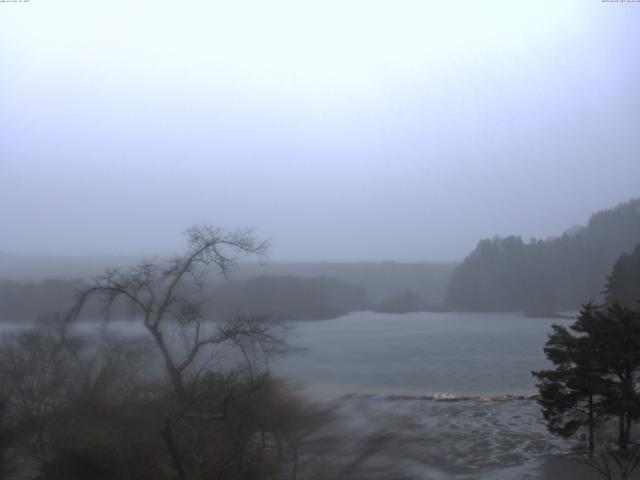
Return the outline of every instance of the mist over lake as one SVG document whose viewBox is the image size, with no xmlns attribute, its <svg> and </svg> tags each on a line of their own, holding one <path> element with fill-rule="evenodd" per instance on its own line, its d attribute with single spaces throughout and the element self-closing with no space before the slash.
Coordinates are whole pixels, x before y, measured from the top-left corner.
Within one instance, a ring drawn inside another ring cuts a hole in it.
<svg viewBox="0 0 640 480">
<path fill-rule="evenodd" d="M 402 394 L 423 395 L 446 394 L 462 396 L 532 395 L 535 391 L 535 381 L 530 372 L 550 366 L 540 346 L 545 344 L 552 323 L 569 323 L 569 321 L 527 317 L 518 313 L 424 312 L 393 314 L 366 311 L 356 312 L 328 320 L 306 321 L 288 321 L 288 342 L 295 350 L 284 357 L 271 360 L 272 373 L 321 398 L 332 398 L 353 393 L 370 394 Z M 113 319 L 106 323 L 100 322 L 79 323 L 73 330 L 86 334 L 108 331 L 130 336 L 144 336 L 149 335 L 138 321 Z M 4 333 L 26 328 L 24 323 L 1 322 L 0 331 Z"/>
<path fill-rule="evenodd" d="M 0 0 L 0 480 L 640 480 L 640 0 L 233 0 L 138 0 L 131 2 Z"/>
<path fill-rule="evenodd" d="M 550 325 L 558 320 L 528 318 L 521 314 L 507 313 L 438 313 L 420 312 L 408 314 L 390 314 L 367 312 L 356 312 L 336 319 L 314 322 L 292 322 L 293 329 L 290 334 L 290 342 L 305 351 L 292 353 L 284 359 L 275 361 L 273 365 L 274 372 L 315 390 L 327 389 L 342 393 L 358 392 L 387 394 L 410 393 L 418 395 L 432 395 L 438 393 L 481 396 L 514 395 L 527 395 L 535 392 L 535 381 L 529 372 L 549 367 L 541 347 L 546 341 Z"/>
</svg>

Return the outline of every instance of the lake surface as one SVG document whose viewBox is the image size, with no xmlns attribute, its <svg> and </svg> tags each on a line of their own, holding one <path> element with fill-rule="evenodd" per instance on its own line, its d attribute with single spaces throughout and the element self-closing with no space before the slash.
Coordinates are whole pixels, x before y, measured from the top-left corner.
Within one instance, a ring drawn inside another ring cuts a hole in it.
<svg viewBox="0 0 640 480">
<path fill-rule="evenodd" d="M 457 395 L 474 395 L 529 394 L 535 392 L 535 380 L 531 375 L 531 371 L 550 367 L 544 355 L 543 348 L 553 323 L 570 323 L 570 321 L 533 318 L 514 313 L 429 313 L 391 314 L 367 312 L 357 312 L 331 320 L 308 322 L 292 322 L 290 341 L 293 345 L 305 349 L 273 363 L 272 368 L 276 374 L 293 380 L 312 390 L 339 393 L 408 393 L 430 395 L 438 393 L 449 393 Z"/>
<path fill-rule="evenodd" d="M 334 397 L 351 393 L 374 394 L 344 398 L 339 402 L 341 415 L 352 435 L 365 435 L 377 430 L 389 433 L 392 440 L 375 456 L 380 467 L 391 466 L 418 480 L 555 480 L 559 478 L 576 478 L 595 480 L 598 476 L 571 454 L 578 443 L 560 439 L 547 431 L 539 406 L 534 400 L 440 402 L 425 400 L 398 400 L 384 394 L 403 393 L 418 396 L 445 393 L 460 396 L 526 395 L 537 392 L 531 371 L 551 367 L 542 351 L 553 323 L 569 324 L 570 320 L 535 319 L 512 313 L 437 313 L 387 314 L 359 312 L 330 320 L 311 322 L 292 322 L 291 343 L 306 348 L 272 364 L 275 374 L 300 382 L 311 393 Z"/>
<path fill-rule="evenodd" d="M 349 393 L 374 394 L 342 398 L 336 403 L 344 430 L 355 443 L 375 432 L 386 432 L 390 439 L 375 457 L 377 465 L 398 468 L 417 480 L 490 480 L 580 478 L 592 480 L 596 475 L 570 455 L 577 443 L 560 439 L 547 432 L 538 404 L 531 400 L 485 401 L 466 400 L 447 402 L 414 399 L 400 400 L 383 394 L 404 393 L 417 396 L 445 393 L 460 396 L 476 396 L 523 395 L 535 393 L 535 381 L 530 371 L 550 367 L 544 355 L 543 348 L 553 323 L 569 324 L 567 320 L 535 319 L 512 313 L 433 313 L 389 314 L 358 312 L 330 320 L 291 322 L 290 343 L 302 349 L 273 362 L 271 366 L 274 373 L 301 385 L 318 399 L 333 399 Z M 111 321 L 107 328 L 132 336 L 147 334 L 140 321 Z M 99 323 L 78 323 L 76 329 L 89 333 L 105 326 Z M 26 324 L 2 323 L 0 332 L 8 332 L 30 326 Z"/>
<path fill-rule="evenodd" d="M 459 395 L 527 395 L 535 392 L 535 381 L 530 371 L 550 367 L 542 351 L 553 323 L 567 323 L 571 321 L 533 318 L 514 313 L 428 313 L 392 314 L 368 312 L 357 312 L 329 320 L 291 322 L 289 344 L 300 349 L 283 358 L 272 361 L 271 368 L 275 375 L 286 378 L 314 393 L 336 394 L 361 393 L 403 393 L 421 395 L 444 393 Z M 129 335 L 148 335 L 140 321 L 110 321 L 107 328 Z M 90 332 L 105 326 L 101 323 L 80 322 L 75 328 L 79 331 Z M 26 324 L 1 323 L 0 333 L 30 326 Z"/>
</svg>

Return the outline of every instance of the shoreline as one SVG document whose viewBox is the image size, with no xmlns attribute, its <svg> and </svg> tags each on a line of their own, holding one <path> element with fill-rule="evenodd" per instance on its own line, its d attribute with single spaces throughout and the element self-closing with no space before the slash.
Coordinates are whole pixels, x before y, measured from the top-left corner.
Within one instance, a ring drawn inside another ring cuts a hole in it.
<svg viewBox="0 0 640 480">
<path fill-rule="evenodd" d="M 493 397 L 471 396 L 460 397 L 415 395 L 379 395 L 362 393 L 340 397 L 334 404 L 339 415 L 341 431 L 351 439 L 366 439 L 369 435 L 384 434 L 389 440 L 376 455 L 375 463 L 388 466 L 399 474 L 418 480 L 509 480 L 513 479 L 544 480 L 557 480 L 561 478 L 580 478 L 584 480 L 596 480 L 599 476 L 581 461 L 580 452 L 583 445 L 578 441 L 559 438 L 548 432 L 535 398 L 527 396 L 497 396 Z"/>
<path fill-rule="evenodd" d="M 538 400 L 539 394 L 519 395 L 514 394 L 496 395 L 459 395 L 447 393 L 438 393 L 431 395 L 418 395 L 394 393 L 390 394 L 376 393 L 362 393 L 356 392 L 343 395 L 340 399 L 355 399 L 378 400 L 399 401 L 414 400 L 444 402 L 460 402 L 465 401 L 488 402 L 523 401 L 524 400 Z"/>
</svg>

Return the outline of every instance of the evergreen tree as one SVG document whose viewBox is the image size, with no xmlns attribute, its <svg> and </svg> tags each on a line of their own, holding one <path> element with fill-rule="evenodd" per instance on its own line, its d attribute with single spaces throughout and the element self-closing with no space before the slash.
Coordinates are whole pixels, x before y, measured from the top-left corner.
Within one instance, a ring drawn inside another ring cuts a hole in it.
<svg viewBox="0 0 640 480">
<path fill-rule="evenodd" d="M 618 303 L 628 308 L 639 309 L 640 305 L 640 244 L 638 244 L 631 254 L 624 254 L 619 257 L 615 264 L 611 273 L 607 278 L 607 283 L 604 291 L 606 302 L 610 304 Z"/>
<path fill-rule="evenodd" d="M 607 384 L 607 388 L 605 392 L 605 409 L 607 413 L 618 418 L 619 425 L 618 443 L 620 448 L 626 449 L 629 443 L 632 423 L 640 417 L 640 397 L 636 391 L 636 385 L 640 371 L 640 313 L 621 306 L 617 302 L 600 311 L 601 320 L 586 328 L 583 332 L 593 339 L 597 345 L 599 369 Z"/>
<path fill-rule="evenodd" d="M 590 303 L 583 306 L 576 321 L 567 328 L 555 324 L 545 348 L 545 353 L 556 368 L 533 373 L 538 379 L 539 399 L 548 428 L 552 432 L 565 437 L 571 436 L 582 427 L 587 427 L 589 432 L 589 448 L 593 451 L 595 426 L 611 417 L 618 418 L 618 446 L 625 450 L 629 443 L 632 425 L 640 416 L 640 395 L 635 391 L 640 369 L 640 312 L 634 311 L 617 304 L 602 306 Z"/>
<path fill-rule="evenodd" d="M 546 312 L 556 310 L 574 310 L 586 299 L 598 300 L 602 289 L 602 280 L 622 253 L 631 251 L 640 241 L 640 199 L 635 199 L 608 210 L 594 214 L 586 226 L 573 228 L 558 237 L 524 242 L 519 236 L 481 240 L 477 246 L 454 271 L 447 289 L 447 304 L 453 308 L 468 310 L 523 310 L 533 312 Z M 620 271 L 621 282 L 632 292 L 622 298 L 613 298 L 629 308 L 640 297 L 640 251 L 622 259 L 626 271 Z M 630 266 L 633 275 L 626 274 L 627 263 L 632 261 L 636 263 Z M 615 292 L 622 291 L 614 281 Z M 630 282 L 629 275 L 636 280 Z"/>
<path fill-rule="evenodd" d="M 549 431 L 564 437 L 573 436 L 581 427 L 587 427 L 589 436 L 589 450 L 594 451 L 596 421 L 603 415 L 603 401 L 602 394 L 605 390 L 606 382 L 600 374 L 597 358 L 598 354 L 596 345 L 589 336 L 577 335 L 562 325 L 553 325 L 553 330 L 545 347 L 545 355 L 554 364 L 555 369 L 532 372 L 538 379 L 539 401 Z M 576 332 L 580 330 L 580 324 L 585 325 L 597 323 L 601 314 L 600 308 L 590 303 L 583 306 L 577 321 L 569 328 Z"/>
</svg>

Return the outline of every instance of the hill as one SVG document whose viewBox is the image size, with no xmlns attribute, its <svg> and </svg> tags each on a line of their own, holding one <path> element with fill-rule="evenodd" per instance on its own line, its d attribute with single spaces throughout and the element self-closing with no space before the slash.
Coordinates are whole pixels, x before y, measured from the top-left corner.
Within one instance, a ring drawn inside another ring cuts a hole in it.
<svg viewBox="0 0 640 480">
<path fill-rule="evenodd" d="M 545 311 L 577 308 L 580 304 L 590 300 L 599 301 L 607 277 L 619 256 L 632 251 L 640 241 L 640 199 L 634 199 L 610 209 L 593 214 L 586 226 L 574 228 L 558 237 L 541 240 L 534 239 L 526 243 L 518 236 L 481 240 L 476 247 L 454 271 L 447 289 L 447 304 L 454 308 L 470 310 L 512 310 Z"/>
<path fill-rule="evenodd" d="M 337 279 L 325 277 L 313 278 L 264 276 L 245 280 L 213 284 L 204 291 L 197 291 L 198 296 L 205 300 L 202 314 L 211 319 L 217 318 L 221 319 L 237 312 L 248 314 L 265 314 L 281 319 L 305 320 L 331 318 L 353 311 L 371 308 L 371 303 L 363 288 Z M 76 297 L 75 293 L 82 284 L 77 280 L 45 280 L 38 282 L 17 282 L 0 280 L 0 321 L 26 321 L 33 320 L 53 314 L 66 312 L 73 304 Z M 97 303 L 89 301 L 85 306 L 83 314 L 86 319 L 95 319 L 102 318 L 104 312 Z M 115 304 L 110 311 L 111 318 L 130 318 L 132 309 L 125 303 L 120 302 Z"/>
<path fill-rule="evenodd" d="M 262 264 L 256 263 L 240 263 L 237 271 L 232 273 L 232 280 L 242 281 L 264 276 L 310 278 L 329 277 L 363 287 L 367 296 L 375 303 L 384 302 L 409 290 L 414 291 L 426 302 L 432 304 L 444 302 L 447 285 L 456 264 L 450 263 L 422 262 L 411 263 L 387 262 L 276 262 L 267 261 Z M 15 255 L 0 252 L 0 282 L 5 281 L 24 284 L 38 284 L 45 280 L 51 279 L 68 281 L 88 278 L 101 273 L 108 268 L 127 268 L 137 263 L 143 258 L 132 256 L 45 256 Z M 213 284 L 224 283 L 217 271 L 212 271 L 209 279 Z"/>
</svg>

